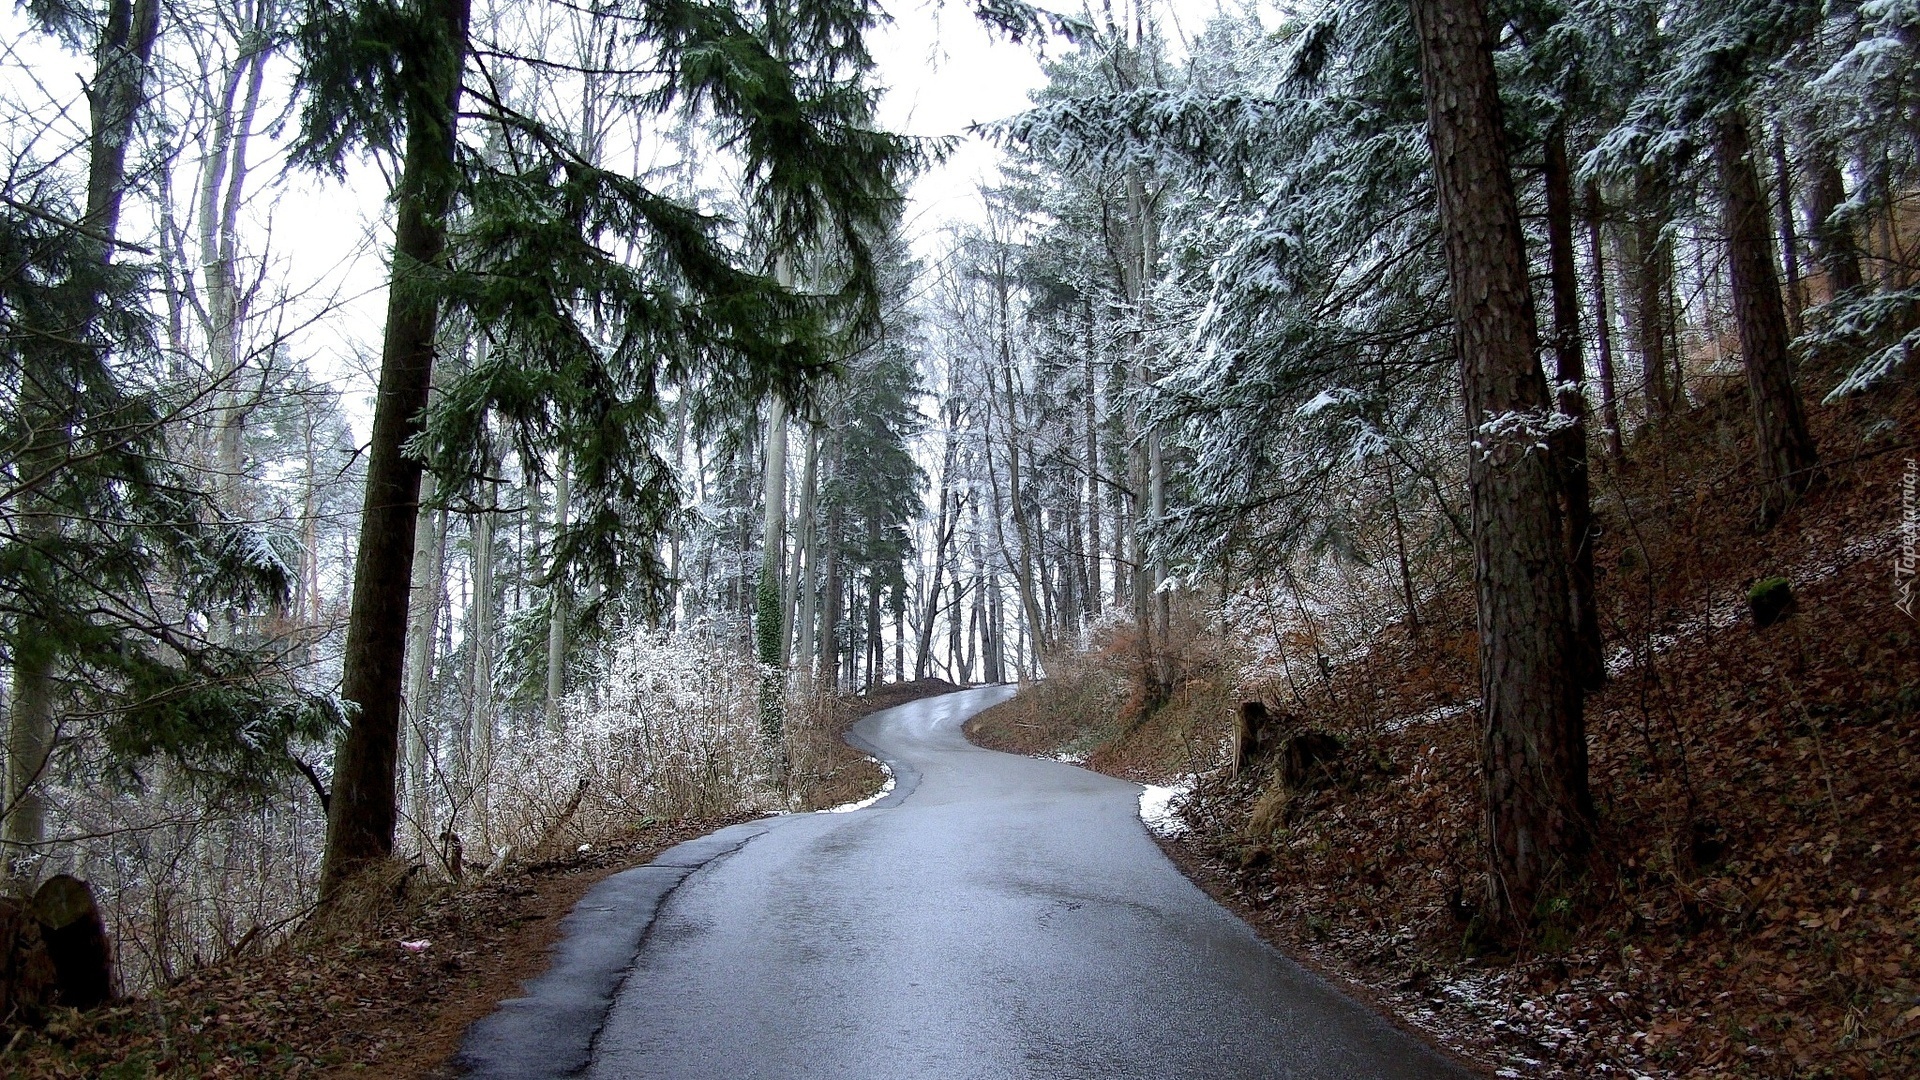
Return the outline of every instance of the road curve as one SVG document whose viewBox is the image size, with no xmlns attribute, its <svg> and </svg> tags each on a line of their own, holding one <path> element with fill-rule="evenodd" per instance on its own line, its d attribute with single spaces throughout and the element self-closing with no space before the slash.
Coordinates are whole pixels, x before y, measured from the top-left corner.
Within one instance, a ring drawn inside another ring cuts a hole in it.
<svg viewBox="0 0 1920 1080">
<path fill-rule="evenodd" d="M 551 970 L 469 1033 L 457 1064 L 487 1079 L 582 1075 L 601 1080 L 736 1080 L 1187 1077 L 1458 1078 L 1468 1075 L 1283 957 L 1184 878 L 1147 835 L 1136 814 L 1138 786 L 1063 764 L 986 751 L 963 740 L 964 719 L 1013 693 L 995 686 L 909 703 L 861 720 L 851 740 L 890 763 L 897 789 L 870 809 L 769 818 L 694 841 L 596 887 L 570 917 Z"/>
</svg>

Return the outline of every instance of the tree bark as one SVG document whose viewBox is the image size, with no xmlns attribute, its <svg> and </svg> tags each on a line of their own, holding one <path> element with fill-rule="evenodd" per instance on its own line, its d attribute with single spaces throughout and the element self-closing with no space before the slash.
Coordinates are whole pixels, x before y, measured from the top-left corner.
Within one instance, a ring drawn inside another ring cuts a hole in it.
<svg viewBox="0 0 1920 1080">
<path fill-rule="evenodd" d="M 1423 86 L 1461 367 L 1465 411 L 1473 440 L 1469 457 L 1484 729 L 1482 746 L 1490 900 L 1495 911 L 1524 920 L 1588 841 L 1591 815 L 1580 691 L 1572 673 L 1566 549 L 1559 515 L 1558 478 L 1549 458 L 1535 447 L 1552 405 L 1540 366 L 1524 242 L 1508 161 L 1484 0 L 1411 0 L 1412 20 L 1420 45 Z"/>
<path fill-rule="evenodd" d="M 562 729 L 561 706 L 565 691 L 565 666 L 568 632 L 569 602 L 558 554 L 570 524 L 570 456 L 563 446 L 558 456 L 555 469 L 553 551 L 548 571 L 549 620 L 546 665 L 546 687 L 545 708 L 549 729 L 556 734 Z"/>
<path fill-rule="evenodd" d="M 915 668 L 915 679 L 929 676 L 934 627 L 942 602 L 942 583 L 947 555 L 959 517 L 958 507 L 954 504 L 952 484 L 957 448 L 949 426 L 944 434 L 940 494 L 935 530 L 935 545 L 931 583 L 927 593 L 927 602 L 918 633 Z"/>
<path fill-rule="evenodd" d="M 1773 142 L 1773 158 L 1779 240 L 1785 277 L 1788 326 L 1793 336 L 1801 333 L 1805 299 L 1799 264 L 1798 239 L 1794 221 L 1792 175 L 1784 133 L 1776 127 Z"/>
<path fill-rule="evenodd" d="M 1544 150 L 1550 279 L 1554 313 L 1553 349 L 1556 359 L 1556 407 L 1568 422 L 1555 433 L 1551 446 L 1559 469 L 1568 551 L 1573 661 L 1576 677 L 1585 690 L 1598 689 L 1604 682 L 1603 646 L 1595 599 L 1594 548 L 1597 536 L 1591 513 L 1587 406 L 1574 239 L 1572 182 L 1564 129 L 1557 125 L 1549 132 Z"/>
<path fill-rule="evenodd" d="M 829 505 L 825 550 L 823 554 L 824 572 L 823 595 L 825 602 L 821 620 L 819 670 L 830 680 L 830 689 L 839 687 L 840 661 L 840 620 L 842 600 L 841 569 L 838 544 L 844 525 L 844 508 L 841 500 L 836 499 Z M 840 470 L 841 443 L 838 433 L 831 436 L 829 458 L 836 476 Z"/>
<path fill-rule="evenodd" d="M 1417 641 L 1423 636 L 1410 568 L 1409 552 L 1403 518 L 1400 508 L 1391 457 L 1382 458 L 1382 474 L 1394 533 L 1397 564 L 1406 614 L 1409 637 Z"/>
<path fill-rule="evenodd" d="M 1616 464 L 1624 460 L 1623 436 L 1613 361 L 1612 327 L 1606 285 L 1606 272 L 1601 233 L 1604 208 L 1597 184 L 1589 183 L 1586 194 L 1588 235 L 1594 307 L 1597 373 L 1601 392 L 1602 418 L 1609 455 Z"/>
<path fill-rule="evenodd" d="M 1809 488 L 1818 456 L 1808 429 L 1798 392 L 1794 386 L 1788 334 L 1777 275 L 1772 262 L 1767 207 L 1752 157 L 1746 118 L 1737 107 L 1718 116 L 1715 123 L 1715 159 L 1724 196 L 1724 227 L 1728 237 L 1733 299 L 1764 481 L 1761 510 L 1762 522 L 1771 522 Z"/>
<path fill-rule="evenodd" d="M 1675 394 L 1670 381 L 1667 335 L 1669 316 L 1667 300 L 1672 273 L 1671 243 L 1662 232 L 1664 199 L 1653 182 L 1643 181 L 1638 185 L 1636 214 L 1633 226 L 1634 327 L 1641 361 L 1647 421 L 1652 424 L 1674 412 Z"/>
<path fill-rule="evenodd" d="M 807 687 L 811 689 L 815 672 L 818 561 L 819 555 L 818 532 L 815 521 L 818 497 L 818 466 L 820 434 L 817 425 L 808 423 L 804 464 L 798 538 L 796 548 L 796 577 L 798 593 L 798 612 L 797 659 Z"/>
<path fill-rule="evenodd" d="M 426 278 L 442 260 L 455 181 L 455 125 L 467 36 L 468 0 L 419 0 L 438 41 L 406 59 L 417 67 L 423 87 L 408 115 L 405 149 L 395 192 L 396 234 L 381 371 L 368 450 L 366 490 L 344 659 L 343 695 L 357 710 L 337 753 L 321 882 L 322 899 L 332 900 L 355 871 L 392 853 L 395 821 L 395 764 L 411 569 L 422 465 L 404 452 L 405 443 L 422 429 L 436 346 L 439 304 Z"/>
<path fill-rule="evenodd" d="M 468 611 L 467 638 L 470 662 L 467 673 L 468 723 L 464 738 L 470 776 L 474 779 L 473 798 L 474 811 L 481 828 L 483 847 L 493 851 L 488 786 L 492 774 L 495 746 L 495 714 L 492 700 L 495 590 L 494 553 L 494 508 L 498 500 L 498 483 L 490 476 L 495 467 L 491 438 L 483 422 L 482 476 L 477 485 L 476 500 L 479 505 L 471 517 L 470 529 L 473 587 Z"/>
<path fill-rule="evenodd" d="M 1090 300 L 1086 309 L 1087 337 L 1084 364 L 1085 388 L 1084 415 L 1087 509 L 1088 617 L 1096 616 L 1104 605 L 1101 565 L 1102 553 L 1100 462 L 1098 428 L 1097 386 L 1095 376 L 1092 313 Z"/>
<path fill-rule="evenodd" d="M 764 440 L 763 483 L 762 573 L 769 576 L 772 586 L 780 592 L 783 609 L 786 593 L 782 583 L 786 529 L 787 414 L 784 402 L 776 397 L 770 400 Z M 788 647 L 783 636 L 773 656 L 760 656 L 763 662 L 784 666 L 788 658 Z M 756 611 L 756 618 L 764 617 L 764 613 Z"/>
<path fill-rule="evenodd" d="M 432 840 L 427 826 L 426 779 L 427 771 L 426 706 L 429 699 L 438 633 L 438 621 L 445 594 L 443 556 L 447 522 L 445 508 L 422 507 L 419 512 L 422 522 L 417 523 L 406 650 L 404 714 L 407 722 L 404 734 L 407 767 L 405 780 L 409 811 L 421 850 L 430 850 Z"/>
</svg>

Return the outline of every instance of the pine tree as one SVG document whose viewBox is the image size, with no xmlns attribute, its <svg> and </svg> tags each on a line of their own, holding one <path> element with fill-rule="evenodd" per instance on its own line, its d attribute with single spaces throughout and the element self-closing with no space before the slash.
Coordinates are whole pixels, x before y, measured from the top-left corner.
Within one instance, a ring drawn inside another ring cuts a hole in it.
<svg viewBox="0 0 1920 1080">
<path fill-rule="evenodd" d="M 302 23 L 303 160 L 328 169 L 361 148 L 397 160 L 393 275 L 346 658 L 345 695 L 359 710 L 337 756 L 322 893 L 333 895 L 355 870 L 393 849 L 394 766 L 407 591 L 424 445 L 438 465 L 463 476 L 477 472 L 481 428 L 492 415 L 522 447 L 566 447 L 574 506 L 567 530 L 553 539 L 562 569 L 547 584 L 584 598 L 573 618 L 587 620 L 636 582 L 657 596 L 662 576 L 657 538 L 674 512 L 677 481 L 659 451 L 663 383 L 700 384 L 717 400 L 751 400 L 769 393 L 804 401 L 811 382 L 834 367 L 836 334 L 871 326 L 879 309 L 868 235 L 896 203 L 895 177 L 910 148 L 870 127 L 862 37 L 873 12 L 835 0 L 749 10 L 722 3 L 614 4 L 595 13 L 630 29 L 653 50 L 662 80 L 635 100 L 649 114 L 679 107 L 706 109 L 737 146 L 753 219 L 764 223 L 770 249 L 820 251 L 833 288 L 801 294 L 745 266 L 712 217 L 595 163 L 562 132 L 481 87 L 461 85 L 470 61 L 465 0 L 342 3 L 313 0 Z M 499 347 L 448 383 L 430 418 L 425 408 L 441 311 L 459 310 Z M 504 152 L 476 154 L 458 117 L 477 114 Z M 593 318 L 618 329 L 609 349 L 590 333 Z M 620 258 L 602 242 L 621 237 L 635 257 Z"/>
<path fill-rule="evenodd" d="M 1422 58 L 1422 77 L 1469 431 L 1469 481 L 1473 515 L 1483 720 L 1482 768 L 1486 790 L 1486 837 L 1490 866 L 1489 900 L 1496 911 L 1524 920 L 1588 842 L 1591 816 L 1581 695 L 1572 658 L 1566 564 L 1556 473 L 1543 441 L 1555 413 L 1540 366 L 1525 247 L 1513 186 L 1484 0 L 1413 0 L 1411 9 Z"/>
<path fill-rule="evenodd" d="M 159 20 L 158 6 L 144 0 L 113 0 L 100 12 L 53 3 L 33 9 L 43 29 L 72 41 L 91 39 L 96 60 L 85 170 L 74 200 L 57 168 L 22 160 L 10 171 L 0 231 L 7 274 L 0 282 L 0 476 L 0 627 L 13 682 L 7 701 L 5 858 L 16 885 L 30 885 L 46 822 L 42 788 L 58 769 L 61 745 L 97 739 L 124 780 L 137 784 L 152 759 L 219 796 L 258 794 L 298 767 L 295 746 L 330 733 L 340 714 L 329 700 L 296 691 L 274 644 L 213 633 L 213 626 L 234 613 L 260 617 L 287 601 L 293 578 L 272 538 L 227 518 L 198 478 L 172 456 L 174 417 L 196 390 L 161 381 L 141 267 L 127 262 L 118 236 L 134 130 L 148 100 L 146 82 Z"/>
</svg>

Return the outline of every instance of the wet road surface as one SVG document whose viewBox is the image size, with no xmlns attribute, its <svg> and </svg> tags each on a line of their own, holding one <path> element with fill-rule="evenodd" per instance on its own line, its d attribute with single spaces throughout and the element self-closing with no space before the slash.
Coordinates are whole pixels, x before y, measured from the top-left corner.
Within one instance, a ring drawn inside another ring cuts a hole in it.
<svg viewBox="0 0 1920 1080">
<path fill-rule="evenodd" d="M 476 1077 L 586 1076 L 601 1080 L 738 1080 L 1184 1077 L 1455 1078 L 1469 1076 L 1281 956 L 1184 878 L 1150 839 L 1137 817 L 1139 787 L 1072 766 L 986 751 L 967 744 L 959 731 L 966 717 L 1011 695 L 1011 688 L 989 687 L 916 702 L 870 716 L 854 728 L 854 742 L 888 762 L 897 777 L 894 793 L 868 810 L 765 818 L 688 843 L 594 888 L 570 917 L 551 970 L 469 1033 L 459 1060 Z"/>
</svg>

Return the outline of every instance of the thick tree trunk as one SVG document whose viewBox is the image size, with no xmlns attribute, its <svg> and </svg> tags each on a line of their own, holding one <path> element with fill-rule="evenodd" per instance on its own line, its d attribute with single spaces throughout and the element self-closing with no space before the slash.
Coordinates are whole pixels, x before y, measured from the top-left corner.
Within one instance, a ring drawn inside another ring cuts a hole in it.
<svg viewBox="0 0 1920 1080">
<path fill-rule="evenodd" d="M 1533 450 L 1553 408 L 1539 363 L 1524 241 L 1509 170 L 1484 0 L 1412 0 L 1413 25 L 1420 42 L 1423 84 L 1469 430 L 1473 432 L 1469 464 L 1484 724 L 1483 750 L 1490 899 L 1496 910 L 1524 920 L 1557 874 L 1588 845 L 1591 814 L 1580 690 L 1572 675 L 1566 551 L 1559 513 L 1558 477 L 1548 456 Z"/>
<path fill-rule="evenodd" d="M 1588 237 L 1591 268 L 1595 329 L 1597 372 L 1601 393 L 1602 419 L 1610 457 L 1616 464 L 1624 460 L 1623 435 L 1614 370 L 1612 328 L 1606 285 L 1606 272 L 1601 233 L 1604 208 L 1597 184 L 1589 183 L 1586 194 Z"/>
<path fill-rule="evenodd" d="M 1818 458 L 1794 381 L 1778 278 L 1772 262 L 1767 207 L 1752 157 L 1746 118 L 1737 108 L 1722 114 L 1715 122 L 1715 159 L 1724 196 L 1724 227 L 1728 238 L 1734 307 L 1755 423 L 1764 484 L 1761 511 L 1763 521 L 1771 522 L 1809 487 Z"/>
<path fill-rule="evenodd" d="M 420 0 L 446 47 L 405 59 L 419 70 L 423 89 L 407 120 L 407 140 L 396 191 L 396 234 L 382 364 L 368 450 L 366 492 L 344 658 L 343 695 L 358 710 L 336 755 L 327 841 L 321 877 L 321 897 L 330 900 L 357 870 L 392 853 L 395 819 L 395 769 L 411 568 L 422 467 L 402 449 L 421 430 L 435 354 L 440 305 L 421 278 L 442 260 L 455 181 L 455 124 L 467 33 L 468 0 Z"/>
<path fill-rule="evenodd" d="M 1556 359 L 1556 407 L 1568 421 L 1555 435 L 1551 445 L 1559 468 L 1568 551 L 1573 659 L 1576 676 L 1586 690 L 1598 689 L 1606 677 L 1595 595 L 1594 544 L 1598 536 L 1591 515 L 1587 409 L 1573 224 L 1572 178 L 1567 156 L 1564 130 L 1556 126 L 1548 135 L 1545 150 L 1545 170 L 1550 278 L 1554 313 L 1553 347 Z"/>
</svg>

